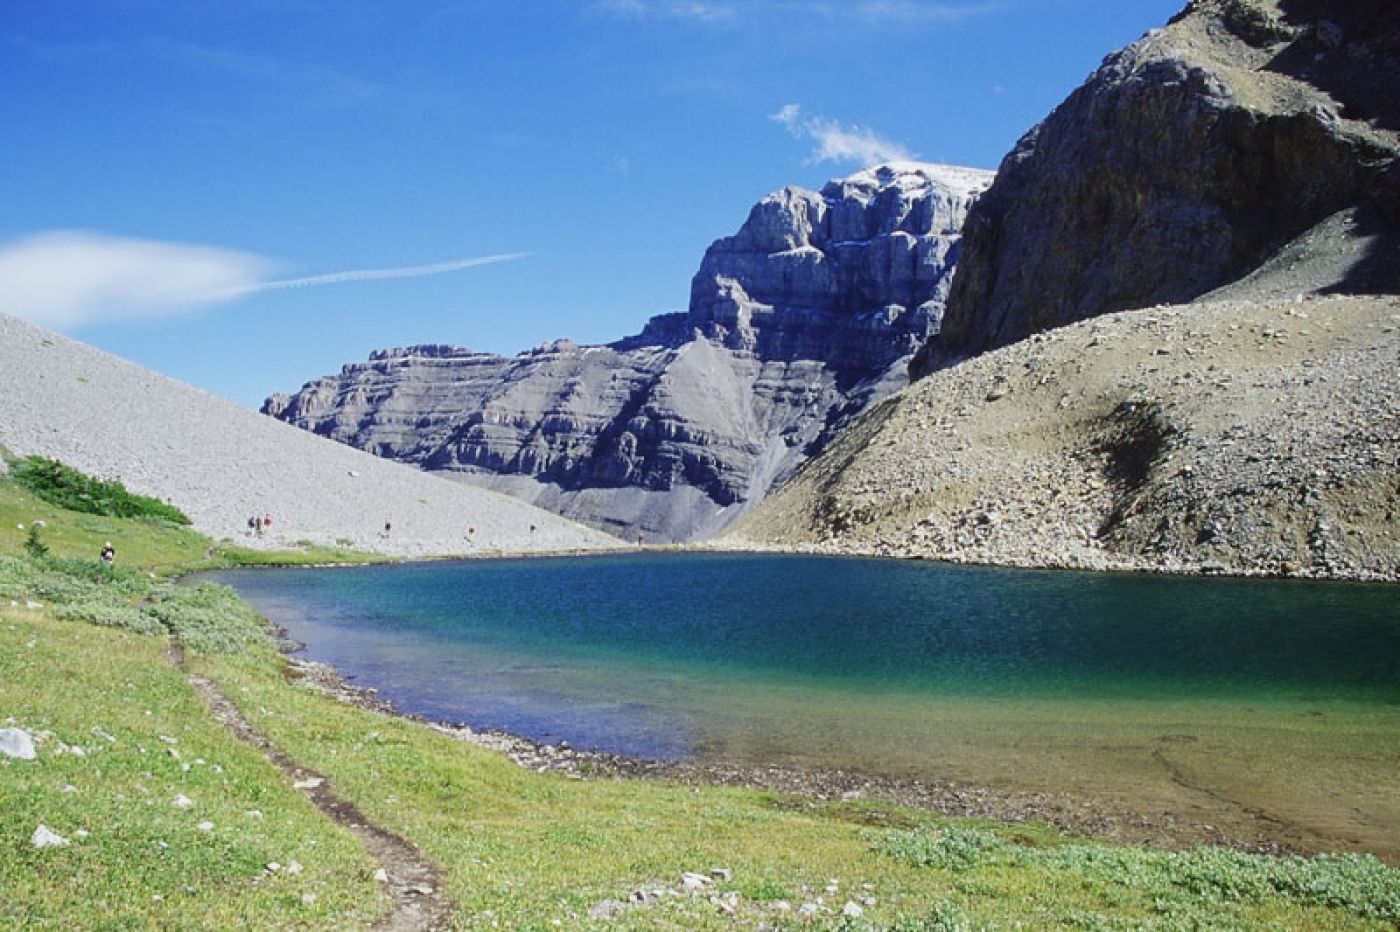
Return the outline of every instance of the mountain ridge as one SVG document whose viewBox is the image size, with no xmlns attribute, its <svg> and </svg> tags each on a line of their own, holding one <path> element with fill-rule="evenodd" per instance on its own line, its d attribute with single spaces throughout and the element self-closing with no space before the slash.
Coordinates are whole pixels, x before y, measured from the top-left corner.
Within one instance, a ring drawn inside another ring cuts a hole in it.
<svg viewBox="0 0 1400 932">
<path fill-rule="evenodd" d="M 366 363 L 346 365 L 339 374 L 308 382 L 297 394 L 270 396 L 262 412 L 333 439 L 526 499 L 630 539 L 683 540 L 706 536 L 726 525 L 825 443 L 855 414 L 903 383 L 908 358 L 938 325 L 957 256 L 960 222 L 992 174 L 975 169 L 902 162 L 867 169 L 813 191 L 789 186 L 761 198 L 737 232 L 712 243 L 692 280 L 689 309 L 655 316 L 635 335 L 596 347 L 555 340 L 510 358 L 433 345 L 376 351 Z"/>
</svg>

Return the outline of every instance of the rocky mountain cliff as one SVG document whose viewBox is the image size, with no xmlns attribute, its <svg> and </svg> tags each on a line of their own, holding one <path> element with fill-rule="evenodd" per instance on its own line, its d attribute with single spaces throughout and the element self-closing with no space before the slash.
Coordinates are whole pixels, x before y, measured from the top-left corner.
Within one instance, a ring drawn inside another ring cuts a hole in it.
<svg viewBox="0 0 1400 932">
<path fill-rule="evenodd" d="M 919 381 L 859 419 L 731 532 L 725 542 L 1038 566 L 1232 572 L 1400 580 L 1400 220 L 1396 165 L 1400 149 L 1400 4 L 1328 4 L 1298 0 L 1199 0 L 1166 26 L 1114 56 L 1015 148 L 965 224 L 964 252 L 941 330 L 910 366 Z"/>
<path fill-rule="evenodd" d="M 1392 230 L 1400 210 L 1400 170 L 1395 167 L 1400 100 L 1400 3 L 1386 2 L 1325 3 L 1316 0 L 1195 0 L 1169 24 L 1108 58 L 1095 74 L 1018 143 L 1004 161 L 993 186 L 968 218 L 960 269 L 941 332 L 915 359 L 915 377 L 1042 330 L 1109 312 L 1194 299 L 1251 271 L 1314 226 L 1345 211 L 1366 254 L 1339 271 L 1344 277 L 1325 286 L 1348 293 L 1394 291 L 1400 283 L 1400 253 Z"/>
<path fill-rule="evenodd" d="M 693 279 L 689 311 L 654 317 L 639 334 L 605 346 L 580 346 L 564 339 L 509 358 L 440 345 L 378 351 L 366 362 L 309 383 L 294 395 L 269 397 L 262 411 L 308 430 L 384 456 L 500 490 L 631 539 L 687 540 L 716 532 L 828 442 L 851 418 L 904 384 L 908 359 L 940 323 L 968 209 L 993 178 L 987 171 L 897 162 L 863 171 L 813 192 L 790 186 L 761 199 L 737 233 L 712 244 Z"/>
</svg>

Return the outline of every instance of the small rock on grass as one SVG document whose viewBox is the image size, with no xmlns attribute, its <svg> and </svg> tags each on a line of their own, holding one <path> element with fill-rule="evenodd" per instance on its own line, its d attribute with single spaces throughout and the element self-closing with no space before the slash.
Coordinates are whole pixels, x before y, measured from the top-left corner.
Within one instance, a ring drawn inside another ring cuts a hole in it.
<svg viewBox="0 0 1400 932">
<path fill-rule="evenodd" d="M 30 842 L 35 848 L 43 848 L 57 846 L 68 846 L 71 842 L 66 838 L 54 832 L 41 823 L 31 835 Z"/>
<path fill-rule="evenodd" d="M 626 904 L 617 900 L 604 900 L 592 905 L 588 911 L 588 918 L 595 921 L 610 921 L 626 908 Z"/>
<path fill-rule="evenodd" d="M 33 760 L 37 757 L 31 735 L 26 730 L 15 728 L 0 729 L 0 753 L 11 758 L 25 760 Z"/>
</svg>

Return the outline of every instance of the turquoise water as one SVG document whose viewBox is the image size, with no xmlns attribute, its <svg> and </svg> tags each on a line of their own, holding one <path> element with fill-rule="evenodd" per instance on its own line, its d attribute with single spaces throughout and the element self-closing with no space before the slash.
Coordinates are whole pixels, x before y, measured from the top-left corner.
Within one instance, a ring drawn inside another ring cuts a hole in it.
<svg viewBox="0 0 1400 932">
<path fill-rule="evenodd" d="M 216 574 L 323 660 L 412 713 L 588 748 L 666 758 L 764 756 L 765 727 L 775 736 L 806 727 L 862 731 L 842 710 L 869 716 L 902 737 L 929 725 L 930 709 L 974 706 L 1039 708 L 1090 703 L 1155 703 L 1161 708 L 1287 703 L 1339 703 L 1393 710 L 1400 701 L 1400 594 L 1395 587 L 1005 570 L 890 561 L 774 555 L 670 554 L 457 562 L 326 570 L 259 570 Z"/>
<path fill-rule="evenodd" d="M 654 758 L 854 772 L 911 780 L 949 780 L 1001 794 L 1084 801 L 1122 823 L 1185 826 L 1187 837 L 1263 840 L 1312 849 L 1366 850 L 1400 861 L 1400 587 L 1002 570 L 892 561 L 771 555 L 633 554 L 564 559 L 497 560 L 324 570 L 255 570 L 217 574 L 320 659 L 409 713 L 586 748 Z"/>
</svg>

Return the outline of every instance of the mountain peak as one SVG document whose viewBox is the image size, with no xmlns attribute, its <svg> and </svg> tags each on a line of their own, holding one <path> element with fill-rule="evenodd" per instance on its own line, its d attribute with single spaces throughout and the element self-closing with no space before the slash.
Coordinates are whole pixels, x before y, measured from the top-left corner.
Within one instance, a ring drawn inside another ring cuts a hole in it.
<svg viewBox="0 0 1400 932">
<path fill-rule="evenodd" d="M 994 171 L 961 166 L 906 160 L 897 160 L 870 166 L 845 177 L 828 182 L 823 193 L 830 189 L 842 192 L 869 190 L 873 192 L 894 188 L 913 194 L 921 193 L 931 187 L 941 187 L 954 196 L 974 197 L 987 189 L 995 178 Z"/>
</svg>

